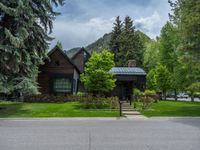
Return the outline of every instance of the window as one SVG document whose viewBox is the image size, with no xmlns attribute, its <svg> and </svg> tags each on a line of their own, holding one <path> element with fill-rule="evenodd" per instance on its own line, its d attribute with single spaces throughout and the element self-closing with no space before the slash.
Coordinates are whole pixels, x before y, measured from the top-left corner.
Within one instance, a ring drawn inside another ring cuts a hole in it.
<svg viewBox="0 0 200 150">
<path fill-rule="evenodd" d="M 55 66 L 59 66 L 60 64 L 61 63 L 57 60 L 52 60 L 51 63 Z"/>
<path fill-rule="evenodd" d="M 67 92 L 71 92 L 71 80 L 67 78 L 56 78 L 55 80 L 54 78 L 53 87 L 54 92 L 65 92 L 63 93 Z"/>
</svg>

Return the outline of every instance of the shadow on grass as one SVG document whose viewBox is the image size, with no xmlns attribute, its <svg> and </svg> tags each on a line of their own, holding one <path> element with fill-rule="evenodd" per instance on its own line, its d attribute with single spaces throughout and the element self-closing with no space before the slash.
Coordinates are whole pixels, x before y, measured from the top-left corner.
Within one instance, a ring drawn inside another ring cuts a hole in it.
<svg viewBox="0 0 200 150">
<path fill-rule="evenodd" d="M 3 118 L 14 116 L 13 117 L 20 115 L 18 114 L 25 114 L 29 112 L 28 110 L 24 110 L 22 109 L 23 107 L 23 103 L 8 103 L 10 102 L 4 104 L 0 104 L 0 117 Z"/>
</svg>

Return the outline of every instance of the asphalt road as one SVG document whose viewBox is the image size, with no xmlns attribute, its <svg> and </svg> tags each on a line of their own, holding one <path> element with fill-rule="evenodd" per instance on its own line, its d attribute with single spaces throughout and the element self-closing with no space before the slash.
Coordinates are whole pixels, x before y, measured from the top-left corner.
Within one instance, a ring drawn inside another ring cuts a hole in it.
<svg viewBox="0 0 200 150">
<path fill-rule="evenodd" d="M 34 120 L 0 120 L 0 150 L 200 150 L 200 118 L 186 118 L 180 119 L 176 119 L 154 119 L 132 120 L 102 119 L 66 119 Z"/>
</svg>

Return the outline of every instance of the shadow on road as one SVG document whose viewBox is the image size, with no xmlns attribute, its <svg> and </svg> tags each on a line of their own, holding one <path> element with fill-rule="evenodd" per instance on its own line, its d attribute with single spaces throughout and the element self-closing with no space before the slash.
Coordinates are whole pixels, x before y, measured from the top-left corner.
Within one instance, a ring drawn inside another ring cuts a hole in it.
<svg viewBox="0 0 200 150">
<path fill-rule="evenodd" d="M 173 119 L 172 122 L 179 123 L 186 125 L 187 125 L 199 128 L 200 130 L 200 117 L 195 117 L 191 118 L 181 118 Z"/>
</svg>

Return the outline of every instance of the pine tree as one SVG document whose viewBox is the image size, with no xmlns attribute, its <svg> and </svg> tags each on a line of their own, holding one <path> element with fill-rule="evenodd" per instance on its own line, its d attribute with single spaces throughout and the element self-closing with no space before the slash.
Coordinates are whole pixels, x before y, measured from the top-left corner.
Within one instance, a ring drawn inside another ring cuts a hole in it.
<svg viewBox="0 0 200 150">
<path fill-rule="evenodd" d="M 46 55 L 48 47 L 48 41 L 53 40 L 47 34 L 52 32 L 52 20 L 59 14 L 53 10 L 53 5 L 57 6 L 63 4 L 63 0 L 41 0 L 43 1 L 34 0 L 28 1 L 30 0 L 1 0 L 0 5 L 0 62 L 0 92 L 9 93 L 15 90 L 26 91 L 26 89 L 37 89 L 36 76 L 37 78 L 37 66 L 42 63 L 43 59 Z M 32 86 L 34 88 L 28 88 Z"/>
</svg>

